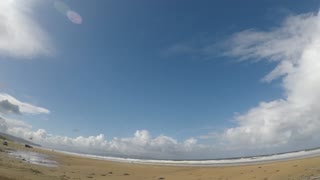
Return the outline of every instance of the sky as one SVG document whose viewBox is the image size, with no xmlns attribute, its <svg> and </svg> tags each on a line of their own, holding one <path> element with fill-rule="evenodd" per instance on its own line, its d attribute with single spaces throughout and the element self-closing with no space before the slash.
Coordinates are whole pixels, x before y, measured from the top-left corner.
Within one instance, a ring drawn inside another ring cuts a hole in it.
<svg viewBox="0 0 320 180">
<path fill-rule="evenodd" d="M 122 0 L 101 1 L 97 0 L 2 0 L 0 7 L 0 131 L 31 140 L 49 148 L 93 154 L 144 158 L 163 159 L 181 158 L 181 159 L 234 157 L 296 150 L 320 146 L 317 128 L 320 124 L 320 107 L 317 103 L 320 99 L 320 61 L 320 53 L 316 51 L 320 45 L 320 18 L 318 14 L 320 2 L 316 0 L 304 2 L 294 0 L 263 0 L 258 2 L 253 0 L 238 1 L 224 0 L 211 1 L 141 0 L 136 1 Z"/>
</svg>

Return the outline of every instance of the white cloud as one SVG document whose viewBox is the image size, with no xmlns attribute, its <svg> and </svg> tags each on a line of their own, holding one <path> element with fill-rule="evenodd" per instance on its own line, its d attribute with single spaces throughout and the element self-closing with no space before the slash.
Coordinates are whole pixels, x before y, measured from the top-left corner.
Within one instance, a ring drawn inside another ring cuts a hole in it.
<svg viewBox="0 0 320 180">
<path fill-rule="evenodd" d="M 107 140 L 103 134 L 98 134 L 100 135 L 86 137 L 80 136 L 73 138 L 65 136 L 59 136 L 48 134 L 46 130 L 40 129 L 33 131 L 31 126 L 21 121 L 16 120 L 12 121 L 6 119 L 7 124 L 4 124 L 3 127 L 6 127 L 6 132 L 12 135 L 26 139 L 32 138 L 32 142 L 38 143 L 46 147 L 63 150 L 85 153 L 105 155 L 111 155 L 131 157 L 168 158 L 186 158 L 199 157 L 199 153 L 209 149 L 208 147 L 197 144 L 197 140 L 193 138 L 188 139 L 183 142 L 179 142 L 173 138 L 161 135 L 153 138 L 147 130 L 136 131 L 133 137 L 121 138 L 114 138 Z"/>
<path fill-rule="evenodd" d="M 320 117 L 320 53 L 320 19 L 319 15 L 309 14 L 304 14 L 288 17 L 280 27 L 265 32 L 254 30 L 248 30 L 237 33 L 227 42 L 228 49 L 225 55 L 239 58 L 242 60 L 265 60 L 277 63 L 274 70 L 264 77 L 264 81 L 269 82 L 280 77 L 285 96 L 286 97 L 268 102 L 262 102 L 257 106 L 252 108 L 246 113 L 234 117 L 238 123 L 237 127 L 226 130 L 223 136 L 228 142 L 236 148 L 254 148 L 291 147 L 297 144 L 305 146 L 312 142 L 319 137 Z"/>
<path fill-rule="evenodd" d="M 105 155 L 130 156 L 131 157 L 168 158 L 186 158 L 199 157 L 199 152 L 209 148 L 205 146 L 197 144 L 197 140 L 195 138 L 191 138 L 184 141 L 180 142 L 170 137 L 162 135 L 154 137 L 146 130 L 137 130 L 132 137 L 122 138 L 117 138 L 117 137 L 107 140 L 103 134 L 98 134 L 100 135 L 87 137 L 79 136 L 74 138 L 49 134 L 46 130 L 42 129 L 34 130 L 31 125 L 28 124 L 23 121 L 0 116 L 0 131 L 5 132 L 18 137 L 26 139 L 32 139 L 33 142 L 38 143 L 44 146 L 56 149 L 86 153 Z M 35 115 L 43 113 L 49 113 L 49 110 L 26 103 L 22 102 L 7 94 L 0 93 L 0 102 L 4 101 L 11 106 L 17 107 L 19 111 L 23 115 L 27 113 Z M 9 108 L 4 108 L 2 114 L 6 114 Z"/>
<path fill-rule="evenodd" d="M 0 117 L 0 120 L 1 118 L 4 122 L 7 128 L 7 129 L 16 128 L 31 129 L 32 127 L 32 126 L 23 121 L 9 118 Z"/>
<path fill-rule="evenodd" d="M 8 114 L 9 113 L 17 114 L 21 114 L 19 107 L 20 106 L 15 105 L 11 103 L 7 100 L 2 100 L 4 101 L 0 101 L 0 113 Z"/>
<path fill-rule="evenodd" d="M 6 132 L 8 128 L 6 122 L 4 118 L 0 117 L 0 132 Z"/>
<path fill-rule="evenodd" d="M 12 106 L 18 107 L 18 111 L 22 113 L 29 114 L 47 114 L 51 112 L 47 109 L 40 107 L 38 107 L 28 103 L 22 102 L 13 97 L 9 95 L 4 93 L 0 93 L 0 102 L 7 102 Z M 5 110 L 8 111 L 8 109 L 6 109 L 0 108 L 0 113 L 7 113 L 3 111 Z"/>
<path fill-rule="evenodd" d="M 41 55 L 49 55 L 52 50 L 49 39 L 47 35 L 43 29 L 33 19 L 32 9 L 35 2 L 35 0 L 22 0 L 24 1 L 17 0 L 13 1 L 5 0 L 1 0 L 0 3 L 0 56 L 8 57 L 21 58 L 25 58 L 29 59 Z"/>
</svg>

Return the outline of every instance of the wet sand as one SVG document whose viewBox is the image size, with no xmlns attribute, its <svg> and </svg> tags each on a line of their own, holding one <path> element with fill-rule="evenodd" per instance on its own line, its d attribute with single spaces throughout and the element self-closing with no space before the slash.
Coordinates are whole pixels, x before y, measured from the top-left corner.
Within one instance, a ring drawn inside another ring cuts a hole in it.
<svg viewBox="0 0 320 180">
<path fill-rule="evenodd" d="M 282 162 L 268 163 L 227 167 L 181 167 L 167 166 L 143 165 L 105 161 L 79 157 L 36 148 L 30 149 L 18 144 L 9 143 L 9 146 L 0 145 L 0 180 L 24 179 L 37 180 L 72 180 L 96 179 L 129 180 L 177 180 L 248 180 L 252 179 L 265 180 L 320 180 L 320 157 L 307 158 Z M 26 151 L 30 151 L 46 155 L 46 158 L 57 163 L 57 167 L 50 167 L 30 163 L 24 160 L 9 156 L 8 151 L 17 151 L 15 150 Z"/>
</svg>

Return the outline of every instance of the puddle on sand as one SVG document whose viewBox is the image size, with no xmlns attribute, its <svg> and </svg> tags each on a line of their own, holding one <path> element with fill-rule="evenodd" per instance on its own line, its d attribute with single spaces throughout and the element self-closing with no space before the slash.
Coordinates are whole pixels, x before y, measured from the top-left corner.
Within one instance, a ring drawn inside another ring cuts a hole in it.
<svg viewBox="0 0 320 180">
<path fill-rule="evenodd" d="M 17 150 L 19 151 L 12 151 L 8 152 L 9 156 L 19 159 L 20 159 L 26 162 L 33 164 L 49 167 L 57 167 L 57 162 L 47 159 L 50 157 L 47 155 L 34 152 L 27 151 L 23 151 Z"/>
</svg>

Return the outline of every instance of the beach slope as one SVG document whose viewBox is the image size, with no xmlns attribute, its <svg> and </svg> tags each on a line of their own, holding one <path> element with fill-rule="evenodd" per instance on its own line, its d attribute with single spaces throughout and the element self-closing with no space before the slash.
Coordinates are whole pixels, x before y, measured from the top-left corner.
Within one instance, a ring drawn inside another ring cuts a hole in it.
<svg viewBox="0 0 320 180">
<path fill-rule="evenodd" d="M 0 179 L 8 180 L 15 179 L 45 180 L 48 179 L 52 180 L 56 179 L 61 180 L 78 179 L 99 179 L 126 180 L 141 180 L 145 179 L 154 180 L 158 180 L 162 179 L 169 180 L 240 180 L 258 179 L 267 180 L 315 180 L 320 179 L 320 157 L 314 157 L 280 162 L 264 163 L 251 165 L 212 167 L 187 167 L 171 166 L 145 165 L 115 162 L 85 158 L 37 148 L 27 148 L 20 144 L 12 143 L 9 142 L 9 146 L 0 145 Z M 40 164 L 32 164 L 28 159 L 11 156 L 9 152 L 29 152 L 43 155 L 50 162 L 54 162 L 54 165 Z"/>
</svg>

